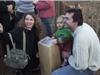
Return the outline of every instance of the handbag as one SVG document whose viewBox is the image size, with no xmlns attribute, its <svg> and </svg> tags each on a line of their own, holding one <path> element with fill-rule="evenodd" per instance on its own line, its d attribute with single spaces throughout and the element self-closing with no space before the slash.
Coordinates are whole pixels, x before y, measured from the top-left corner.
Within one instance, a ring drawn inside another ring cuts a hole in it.
<svg viewBox="0 0 100 75">
<path fill-rule="evenodd" d="M 25 68 L 28 63 L 29 56 L 26 52 L 26 46 L 25 48 L 26 44 L 26 39 L 25 32 L 23 32 L 23 49 L 17 49 L 15 46 L 15 42 L 14 44 L 13 39 L 11 33 L 8 33 L 9 36 L 13 47 L 11 50 L 8 44 L 7 47 L 7 55 L 4 56 L 4 63 L 9 67 L 17 69 L 21 69 Z"/>
</svg>

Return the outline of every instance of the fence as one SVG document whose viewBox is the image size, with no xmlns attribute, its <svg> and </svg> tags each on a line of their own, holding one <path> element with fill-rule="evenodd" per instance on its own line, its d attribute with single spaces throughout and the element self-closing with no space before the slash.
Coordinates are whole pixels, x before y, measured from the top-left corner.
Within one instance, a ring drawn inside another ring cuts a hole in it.
<svg viewBox="0 0 100 75">
<path fill-rule="evenodd" d="M 80 7 L 81 8 L 83 12 L 84 22 L 85 22 L 91 25 L 94 29 L 98 35 L 100 39 L 100 25 L 99 27 L 100 21 L 100 14 L 99 16 L 100 12 L 100 9 L 99 11 L 100 7 L 100 1 L 56 1 L 56 2 L 57 16 L 63 14 L 64 14 L 64 10 L 66 10 L 69 6 L 72 7 Z"/>
</svg>

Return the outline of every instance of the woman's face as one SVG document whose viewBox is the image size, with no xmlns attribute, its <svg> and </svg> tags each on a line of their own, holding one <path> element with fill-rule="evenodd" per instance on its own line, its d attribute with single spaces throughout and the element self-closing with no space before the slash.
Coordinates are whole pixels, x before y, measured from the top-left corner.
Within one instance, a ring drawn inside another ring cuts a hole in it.
<svg viewBox="0 0 100 75">
<path fill-rule="evenodd" d="M 26 14 L 25 21 L 25 25 L 27 29 L 31 29 L 33 27 L 35 22 L 33 17 L 32 16 L 28 14 L 27 16 Z"/>
</svg>

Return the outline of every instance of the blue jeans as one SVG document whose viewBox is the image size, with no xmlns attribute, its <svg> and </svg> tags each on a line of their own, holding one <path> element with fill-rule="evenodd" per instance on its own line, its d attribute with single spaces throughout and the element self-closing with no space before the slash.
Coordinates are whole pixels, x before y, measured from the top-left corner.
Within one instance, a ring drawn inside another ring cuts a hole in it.
<svg viewBox="0 0 100 75">
<path fill-rule="evenodd" d="M 44 26 L 44 33 L 48 36 L 52 36 L 53 32 L 55 31 L 55 27 L 54 23 L 55 21 L 54 17 L 50 17 L 52 18 L 41 18 L 41 20 Z"/>
<path fill-rule="evenodd" d="M 95 72 L 88 69 L 84 70 L 76 70 L 69 65 L 64 67 L 63 67 L 56 70 L 51 74 L 54 75 L 95 75 Z"/>
</svg>

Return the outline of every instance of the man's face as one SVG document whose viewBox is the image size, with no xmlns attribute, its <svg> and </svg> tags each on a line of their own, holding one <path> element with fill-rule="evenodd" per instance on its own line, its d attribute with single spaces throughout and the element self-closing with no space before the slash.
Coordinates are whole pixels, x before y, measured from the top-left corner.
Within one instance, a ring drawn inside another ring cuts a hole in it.
<svg viewBox="0 0 100 75">
<path fill-rule="evenodd" d="M 68 28 L 69 28 L 73 31 L 74 30 L 75 22 L 73 21 L 73 17 L 74 13 L 66 13 L 64 19 L 66 20 L 64 20 L 67 24 Z"/>
</svg>

